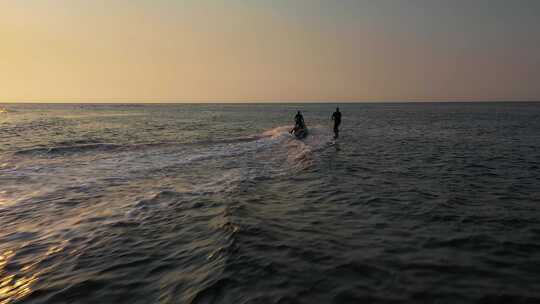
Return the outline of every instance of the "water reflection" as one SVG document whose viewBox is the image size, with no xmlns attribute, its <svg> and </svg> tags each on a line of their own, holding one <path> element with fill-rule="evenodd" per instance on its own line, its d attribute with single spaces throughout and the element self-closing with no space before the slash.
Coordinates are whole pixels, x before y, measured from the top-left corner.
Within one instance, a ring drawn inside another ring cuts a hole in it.
<svg viewBox="0 0 540 304">
<path fill-rule="evenodd" d="M 8 274 L 6 268 L 7 264 L 14 256 L 16 252 L 9 250 L 0 255 L 0 304 L 5 304 L 12 303 L 27 296 L 31 291 L 31 286 L 37 279 L 38 273 L 31 275 L 27 274 L 23 271 L 19 274 Z"/>
<path fill-rule="evenodd" d="M 31 286 L 37 279 L 37 274 L 33 274 L 35 275 L 29 276 L 18 277 L 15 275 L 10 275 L 3 278 L 0 282 L 0 304 L 5 304 L 12 303 L 25 297 L 31 293 Z"/>
<path fill-rule="evenodd" d="M 4 191 L 0 191 L 0 207 L 6 205 L 8 205 L 9 201 L 4 196 L 6 192 Z"/>
<path fill-rule="evenodd" d="M 32 287 L 45 270 L 39 270 L 38 265 L 44 260 L 52 255 L 60 252 L 64 249 L 66 242 L 63 242 L 61 245 L 49 247 L 46 253 L 34 259 L 32 263 L 22 266 L 18 271 L 10 269 L 7 266 L 17 253 L 13 250 L 8 250 L 1 254 L 0 255 L 0 304 L 10 304 L 22 299 L 29 295 L 32 291 Z"/>
</svg>

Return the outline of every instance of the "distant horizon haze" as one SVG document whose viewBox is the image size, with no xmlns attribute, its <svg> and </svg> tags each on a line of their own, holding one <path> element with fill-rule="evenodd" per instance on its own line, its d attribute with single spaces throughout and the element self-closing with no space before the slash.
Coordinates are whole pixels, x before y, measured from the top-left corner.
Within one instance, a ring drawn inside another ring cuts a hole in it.
<svg viewBox="0 0 540 304">
<path fill-rule="evenodd" d="M 155 100 L 157 101 L 131 100 L 112 100 L 82 101 L 0 101 L 0 105 L 19 104 L 72 104 L 91 105 L 95 104 L 126 105 L 134 104 L 143 105 L 147 104 L 149 105 L 160 104 L 169 105 L 192 104 L 228 104 L 232 105 L 239 104 L 322 104 L 372 104 L 426 103 L 535 103 L 540 102 L 540 100 L 529 100 L 380 100 L 376 101 L 370 100 L 361 101 L 347 100 L 265 100 L 250 100 L 242 101 L 226 100 L 222 101 L 218 100 L 211 100 L 191 101 L 187 100 L 183 101 Z"/>
</svg>

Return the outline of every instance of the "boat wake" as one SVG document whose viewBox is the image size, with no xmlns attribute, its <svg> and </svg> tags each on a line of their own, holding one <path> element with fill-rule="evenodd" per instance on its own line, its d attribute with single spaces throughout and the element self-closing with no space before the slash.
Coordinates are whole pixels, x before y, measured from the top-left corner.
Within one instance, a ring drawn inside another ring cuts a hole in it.
<svg viewBox="0 0 540 304">
<path fill-rule="evenodd" d="M 0 181 L 4 185 L 3 196 L 13 198 L 10 204 L 4 203 L 4 207 L 20 201 L 31 201 L 59 196 L 63 193 L 71 193 L 78 198 L 78 188 L 83 192 L 101 192 L 114 187 L 142 185 L 146 188 L 152 184 L 182 192 L 205 193 L 229 191 L 241 185 L 293 173 L 311 168 L 317 159 L 317 154 L 331 142 L 331 134 L 319 126 L 310 126 L 310 135 L 302 140 L 298 140 L 288 132 L 293 126 L 280 126 L 250 136 L 220 140 L 207 140 L 187 144 L 163 143 L 142 144 L 76 143 L 53 147 L 38 147 L 17 151 L 7 158 L 0 160 Z M 32 194 L 28 194 L 28 185 L 32 185 Z"/>
</svg>

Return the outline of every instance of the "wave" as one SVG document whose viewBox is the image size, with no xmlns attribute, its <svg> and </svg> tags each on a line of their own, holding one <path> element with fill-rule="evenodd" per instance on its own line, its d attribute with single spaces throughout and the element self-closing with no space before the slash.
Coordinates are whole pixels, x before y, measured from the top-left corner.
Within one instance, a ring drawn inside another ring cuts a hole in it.
<svg viewBox="0 0 540 304">
<path fill-rule="evenodd" d="M 128 151 L 167 146 L 176 147 L 186 147 L 193 146 L 198 147 L 203 146 L 210 147 L 229 144 L 253 143 L 257 144 L 261 144 L 269 140 L 275 143 L 281 142 L 284 143 L 303 144 L 303 147 L 317 150 L 329 142 L 330 136 L 321 132 L 322 128 L 315 126 L 310 129 L 310 135 L 303 141 L 296 140 L 288 133 L 292 126 L 280 126 L 260 133 L 246 136 L 227 138 L 220 138 L 187 142 L 160 142 L 138 143 L 114 143 L 102 142 L 90 139 L 61 142 L 54 146 L 40 146 L 19 150 L 12 153 L 16 156 L 39 156 L 43 155 L 52 156 L 59 156 L 90 152 L 115 152 L 124 150 Z"/>
<path fill-rule="evenodd" d="M 16 173 L 11 175 L 19 180 L 25 179 L 35 181 L 37 189 L 46 190 L 31 196 L 38 197 L 53 192 L 71 191 L 84 185 L 101 189 L 114 186 L 143 182 L 149 180 L 166 178 L 172 182 L 180 177 L 188 179 L 183 186 L 194 194 L 203 196 L 218 193 L 229 193 L 241 187 L 248 187 L 258 182 L 310 168 L 318 158 L 318 151 L 327 147 L 331 137 L 323 129 L 316 126 L 311 128 L 311 134 L 303 141 L 298 140 L 288 133 L 290 126 L 280 126 L 261 133 L 243 137 L 194 142 L 187 144 L 166 142 L 142 144 L 85 143 L 59 146 L 50 148 L 42 147 L 17 151 L 18 158 L 9 159 L 0 169 L 5 173 Z M 195 179 L 191 180 L 193 170 L 218 173 L 205 180 Z M 61 157 L 70 157 L 69 162 Z M 212 166 L 218 166 L 216 171 Z M 20 188 L 14 186 L 15 191 Z"/>
<path fill-rule="evenodd" d="M 158 243 L 153 240 L 148 241 L 158 247 L 163 243 L 180 245 L 183 250 L 170 252 L 168 256 L 174 256 L 174 259 L 166 258 L 159 261 L 150 271 L 167 275 L 163 265 L 169 263 L 178 263 L 192 268 L 196 265 L 197 269 L 197 276 L 189 276 L 184 280 L 175 276 L 175 280 L 171 281 L 171 285 L 165 284 L 162 288 L 180 291 L 175 299 L 185 303 L 199 303 L 203 301 L 215 299 L 215 288 L 225 276 L 224 272 L 231 258 L 235 255 L 238 244 L 238 234 L 241 228 L 234 220 L 234 203 L 228 203 L 220 202 L 219 196 L 213 197 L 217 200 L 200 197 L 193 193 L 185 193 L 169 190 L 156 192 L 147 198 L 134 203 L 123 219 L 118 219 L 122 223 L 135 223 L 139 225 L 128 226 L 153 234 L 157 223 L 166 233 L 160 234 Z M 171 247 L 167 246 L 161 250 L 169 251 Z M 126 229 L 122 225 L 118 229 Z M 129 265 L 129 269 L 136 268 Z"/>
<path fill-rule="evenodd" d="M 215 163 L 222 168 L 219 174 L 205 181 L 194 180 L 190 189 L 194 192 L 201 194 L 232 191 L 240 186 L 247 186 L 259 181 L 310 168 L 318 158 L 317 152 L 327 147 L 331 137 L 318 127 L 312 127 L 310 136 L 301 142 L 288 133 L 290 126 L 280 126 L 261 133 L 244 137 L 193 142 L 188 144 L 164 142 L 160 143 L 138 144 L 87 143 L 59 146 L 50 148 L 40 147 L 18 151 L 14 154 L 19 158 L 8 159 L 2 168 L 4 174 L 16 170 L 16 178 L 34 180 L 50 191 L 51 187 L 59 191 L 68 187 L 78 187 L 83 184 L 103 187 L 136 182 L 142 180 L 165 177 L 171 179 L 177 178 L 180 172 L 188 172 L 196 168 L 203 168 L 207 172 Z M 70 156 L 69 162 L 61 158 Z M 112 184 L 111 180 L 120 181 Z"/>
<path fill-rule="evenodd" d="M 94 144 L 90 144 L 70 145 L 66 146 L 46 147 L 39 147 L 21 150 L 15 152 L 14 155 L 20 156 L 33 155 L 40 155 L 44 154 L 49 155 L 60 155 L 78 153 L 101 150 L 102 151 L 108 151 L 121 149 L 123 145 L 104 143 L 96 143 Z"/>
<path fill-rule="evenodd" d="M 136 143 L 138 144 L 123 144 L 96 142 L 89 140 L 82 140 L 70 142 L 63 142 L 56 146 L 48 147 L 41 146 L 15 151 L 12 155 L 19 156 L 39 156 L 43 155 L 52 156 L 57 156 L 99 151 L 97 152 L 108 152 L 129 151 L 168 146 L 180 146 L 184 147 L 189 146 L 208 146 L 224 144 L 231 144 L 255 141 L 265 137 L 261 135 L 223 139 L 205 140 L 188 143 L 168 142 Z"/>
</svg>

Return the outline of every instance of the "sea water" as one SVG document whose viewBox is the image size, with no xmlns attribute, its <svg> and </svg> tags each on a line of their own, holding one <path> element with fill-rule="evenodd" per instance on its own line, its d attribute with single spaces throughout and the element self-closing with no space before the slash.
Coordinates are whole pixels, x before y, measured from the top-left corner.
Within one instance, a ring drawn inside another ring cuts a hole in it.
<svg viewBox="0 0 540 304">
<path fill-rule="evenodd" d="M 336 104 L 149 105 L 83 105 L 5 104 L 0 115 L 0 303 L 340 303 L 385 302 L 436 303 L 540 301 L 540 132 L 540 103 L 391 103 L 385 104 L 342 104 L 343 122 L 339 140 L 334 142 L 330 117 Z M 311 134 L 304 140 L 297 140 L 288 133 L 296 110 L 302 110 Z"/>
</svg>

